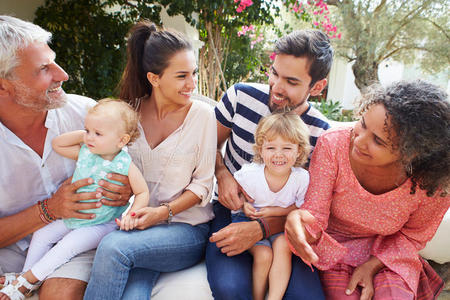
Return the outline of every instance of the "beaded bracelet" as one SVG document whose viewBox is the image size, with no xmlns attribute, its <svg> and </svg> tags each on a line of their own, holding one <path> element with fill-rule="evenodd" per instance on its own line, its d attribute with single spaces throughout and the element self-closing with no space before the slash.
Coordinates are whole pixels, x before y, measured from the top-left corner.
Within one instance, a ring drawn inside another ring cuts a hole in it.
<svg viewBox="0 0 450 300">
<path fill-rule="evenodd" d="M 160 206 L 164 206 L 168 208 L 168 216 L 167 223 L 170 224 L 173 216 L 173 212 L 169 204 L 167 203 L 161 203 Z"/>
<path fill-rule="evenodd" d="M 50 211 L 48 205 L 48 199 L 45 199 L 43 202 L 47 212 L 51 220 L 53 221 L 57 219 L 56 216 L 53 215 Z"/>
<path fill-rule="evenodd" d="M 38 203 L 42 212 L 42 213 L 45 218 L 49 223 L 56 220 L 56 217 L 49 212 L 47 201 L 49 199 L 46 199 L 42 201 L 38 201 Z"/>
<path fill-rule="evenodd" d="M 46 219 L 45 215 L 43 213 L 40 202 L 42 201 L 38 201 L 37 205 L 38 207 L 39 212 L 39 216 L 41 220 L 42 221 L 46 224 L 49 224 L 50 222 L 50 221 Z"/>
</svg>

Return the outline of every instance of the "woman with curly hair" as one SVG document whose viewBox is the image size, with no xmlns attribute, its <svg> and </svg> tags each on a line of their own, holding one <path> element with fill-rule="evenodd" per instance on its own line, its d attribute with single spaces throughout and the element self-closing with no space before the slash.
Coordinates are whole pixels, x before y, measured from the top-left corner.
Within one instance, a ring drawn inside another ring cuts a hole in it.
<svg viewBox="0 0 450 300">
<path fill-rule="evenodd" d="M 310 165 L 310 184 L 303 206 L 289 215 L 286 224 L 286 235 L 294 253 L 305 261 L 313 264 L 319 269 L 323 287 L 327 299 L 419 299 L 435 299 L 443 287 L 443 282 L 418 253 L 433 236 L 450 204 L 450 197 L 447 193 L 449 187 L 450 107 L 446 93 L 434 85 L 421 81 L 396 83 L 386 88 L 372 86 L 362 98 L 359 111 L 360 120 L 352 128 L 340 128 L 328 131 L 319 138 Z"/>
</svg>

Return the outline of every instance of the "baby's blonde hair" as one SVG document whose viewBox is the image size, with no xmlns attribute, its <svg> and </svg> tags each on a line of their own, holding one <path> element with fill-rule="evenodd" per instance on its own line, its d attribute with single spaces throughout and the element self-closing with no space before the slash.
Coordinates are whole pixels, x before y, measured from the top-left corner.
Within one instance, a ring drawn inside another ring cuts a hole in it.
<svg viewBox="0 0 450 300">
<path fill-rule="evenodd" d="M 104 98 L 106 99 L 99 100 L 97 104 L 88 111 L 88 114 L 94 114 L 111 115 L 117 117 L 123 121 L 123 126 L 124 132 L 130 136 L 130 141 L 126 144 L 129 145 L 133 142 L 138 138 L 140 134 L 138 128 L 139 117 L 137 112 L 133 109 L 131 105 L 121 100 L 108 98 Z"/>
<path fill-rule="evenodd" d="M 276 112 L 261 119 L 256 127 L 254 150 L 255 154 L 252 160 L 257 163 L 263 163 L 261 152 L 263 143 L 267 140 L 269 141 L 274 139 L 278 136 L 280 136 L 284 139 L 299 146 L 299 155 L 294 165 L 296 167 L 303 166 L 307 160 L 311 149 L 309 141 L 309 131 L 307 127 L 297 114 L 290 112 Z"/>
</svg>

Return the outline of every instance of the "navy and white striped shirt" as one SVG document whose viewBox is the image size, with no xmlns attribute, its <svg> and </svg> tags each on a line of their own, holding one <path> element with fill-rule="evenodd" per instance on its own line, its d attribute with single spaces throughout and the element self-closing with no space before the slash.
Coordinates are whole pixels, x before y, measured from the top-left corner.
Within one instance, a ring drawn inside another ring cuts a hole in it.
<svg viewBox="0 0 450 300">
<path fill-rule="evenodd" d="M 222 125 L 231 129 L 231 134 L 227 141 L 224 159 L 225 165 L 232 174 L 236 171 L 240 169 L 243 164 L 251 162 L 254 154 L 253 149 L 254 139 L 254 135 L 258 123 L 261 118 L 270 114 L 269 103 L 269 86 L 265 84 L 245 83 L 239 83 L 230 87 L 217 105 L 215 109 L 216 118 Z M 313 149 L 319 136 L 330 127 L 326 118 L 309 103 L 309 107 L 300 117 L 310 130 L 310 143 Z"/>
</svg>

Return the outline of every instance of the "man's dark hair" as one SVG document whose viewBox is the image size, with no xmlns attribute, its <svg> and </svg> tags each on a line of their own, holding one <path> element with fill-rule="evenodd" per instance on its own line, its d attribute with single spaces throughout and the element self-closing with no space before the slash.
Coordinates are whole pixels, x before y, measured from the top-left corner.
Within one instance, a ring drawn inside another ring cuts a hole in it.
<svg viewBox="0 0 450 300">
<path fill-rule="evenodd" d="M 318 30 L 300 30 L 292 32 L 288 35 L 281 38 L 276 42 L 275 49 L 275 53 L 278 54 L 292 55 L 296 57 L 307 57 L 309 64 L 309 74 L 312 79 L 310 84 L 310 88 L 318 81 L 326 78 L 331 68 L 333 57 L 333 49 L 330 43 L 330 40 L 326 34 Z"/>
</svg>

